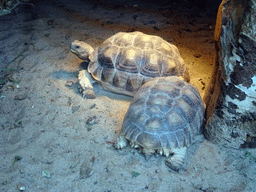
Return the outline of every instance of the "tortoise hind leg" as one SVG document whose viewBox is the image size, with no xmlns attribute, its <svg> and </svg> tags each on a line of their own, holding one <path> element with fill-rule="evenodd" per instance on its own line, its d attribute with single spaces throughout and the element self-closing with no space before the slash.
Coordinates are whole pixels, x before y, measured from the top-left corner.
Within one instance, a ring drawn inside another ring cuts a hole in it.
<svg viewBox="0 0 256 192">
<path fill-rule="evenodd" d="M 172 151 L 173 155 L 169 158 L 166 160 L 166 164 L 167 166 L 175 171 L 179 171 L 179 170 L 182 166 L 184 163 L 187 148 L 185 147 L 181 148 L 173 149 Z"/>
</svg>

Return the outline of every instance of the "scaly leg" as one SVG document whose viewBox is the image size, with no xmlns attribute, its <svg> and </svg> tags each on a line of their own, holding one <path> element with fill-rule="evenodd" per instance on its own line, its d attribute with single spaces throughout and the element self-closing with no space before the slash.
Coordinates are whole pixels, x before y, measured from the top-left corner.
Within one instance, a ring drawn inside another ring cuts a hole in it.
<svg viewBox="0 0 256 192">
<path fill-rule="evenodd" d="M 178 171 L 182 166 L 184 162 L 186 154 L 186 149 L 188 148 L 184 147 L 183 148 L 179 148 L 175 149 L 172 150 L 173 154 L 171 157 L 166 160 L 166 164 L 167 166 L 175 171 Z"/>
<path fill-rule="evenodd" d="M 119 135 L 114 145 L 115 148 L 120 149 L 125 148 L 126 147 L 128 143 L 126 138 L 122 135 Z"/>
<path fill-rule="evenodd" d="M 80 92 L 82 92 L 83 99 L 84 98 L 91 99 L 95 99 L 96 97 L 95 93 L 94 92 L 92 84 L 93 82 L 91 75 L 89 74 L 87 70 L 81 70 L 83 71 L 79 71 L 78 79 L 79 81 L 80 88 Z"/>
</svg>

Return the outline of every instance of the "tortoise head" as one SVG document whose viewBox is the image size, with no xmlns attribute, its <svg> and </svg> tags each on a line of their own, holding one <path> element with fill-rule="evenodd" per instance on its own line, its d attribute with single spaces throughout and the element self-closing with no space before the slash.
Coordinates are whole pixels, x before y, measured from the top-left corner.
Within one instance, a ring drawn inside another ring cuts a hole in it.
<svg viewBox="0 0 256 192">
<path fill-rule="evenodd" d="M 71 45 L 70 51 L 77 55 L 80 59 L 87 61 L 90 61 L 90 57 L 92 54 L 94 50 L 90 45 L 86 43 L 81 41 L 76 40 L 72 42 Z"/>
</svg>

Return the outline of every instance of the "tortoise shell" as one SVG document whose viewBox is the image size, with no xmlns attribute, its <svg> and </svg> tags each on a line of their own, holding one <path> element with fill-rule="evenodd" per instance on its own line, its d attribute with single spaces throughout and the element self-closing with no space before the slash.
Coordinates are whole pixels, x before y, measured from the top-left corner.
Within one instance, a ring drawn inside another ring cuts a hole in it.
<svg viewBox="0 0 256 192">
<path fill-rule="evenodd" d="M 143 85 L 135 95 L 124 118 L 121 133 L 123 136 L 131 142 L 144 148 L 151 149 L 168 149 L 181 148 L 189 145 L 193 142 L 194 136 L 200 133 L 200 128 L 203 122 L 204 112 L 205 111 L 203 102 L 197 89 L 193 86 L 177 77 L 154 78 Z"/>
<path fill-rule="evenodd" d="M 98 81 L 102 84 L 103 88 L 113 92 L 120 93 L 133 96 L 143 84 L 153 77 L 177 76 L 182 77 L 185 81 L 189 82 L 190 79 L 189 74 L 183 59 L 181 57 L 177 47 L 165 41 L 161 37 L 143 34 L 142 32 L 133 32 L 131 33 L 119 32 L 102 43 L 94 52 L 90 60 L 91 60 L 88 68 L 89 73 Z"/>
</svg>

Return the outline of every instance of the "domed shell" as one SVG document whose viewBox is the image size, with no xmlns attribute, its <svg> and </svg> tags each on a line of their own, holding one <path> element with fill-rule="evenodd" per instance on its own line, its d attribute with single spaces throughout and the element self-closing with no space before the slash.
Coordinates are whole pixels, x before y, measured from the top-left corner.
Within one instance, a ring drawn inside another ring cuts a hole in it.
<svg viewBox="0 0 256 192">
<path fill-rule="evenodd" d="M 134 97 L 124 118 L 121 134 L 127 139 L 132 142 L 134 142 L 144 148 L 159 149 L 166 148 L 170 149 L 183 147 L 192 144 L 195 135 L 199 134 L 200 128 L 203 122 L 204 112 L 205 111 L 203 102 L 197 89 L 193 86 L 177 77 L 166 77 L 164 78 L 154 78 L 141 87 Z"/>
<path fill-rule="evenodd" d="M 189 74 L 183 59 L 181 57 L 177 47 L 165 41 L 161 37 L 143 34 L 142 32 L 133 32 L 131 33 L 119 32 L 102 43 L 94 52 L 89 65 L 88 70 L 97 81 L 101 82 L 103 87 L 108 90 L 119 93 L 124 93 L 133 96 L 141 86 L 143 84 L 153 77 L 180 76 L 188 83 L 190 79 Z"/>
</svg>

